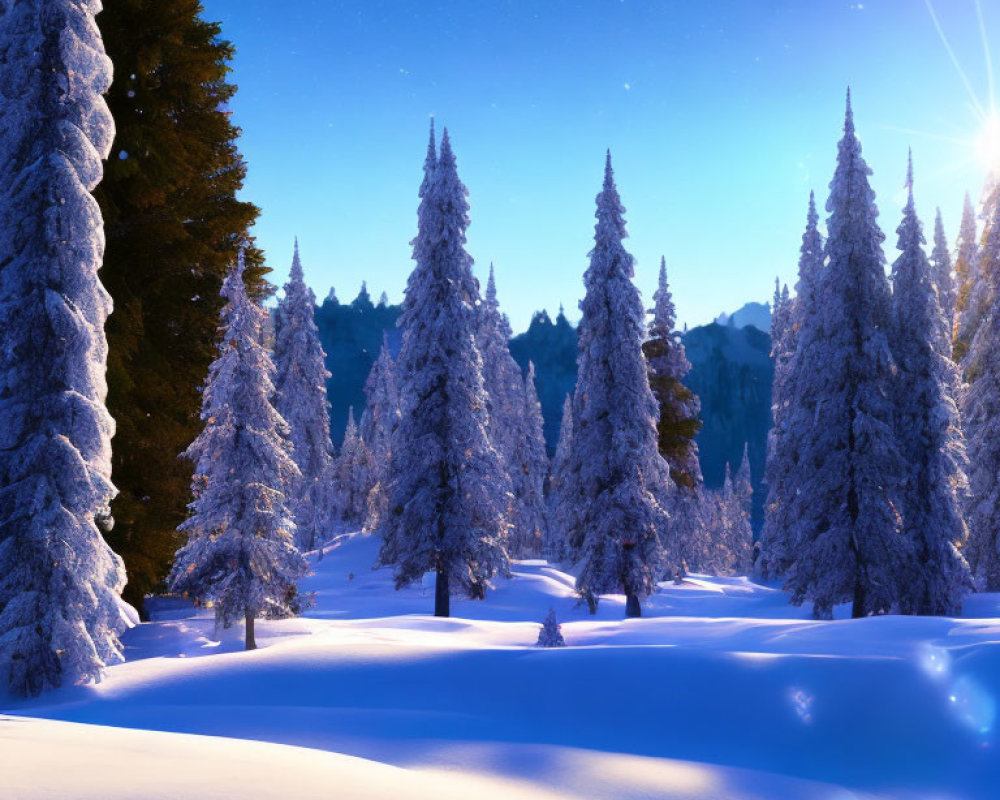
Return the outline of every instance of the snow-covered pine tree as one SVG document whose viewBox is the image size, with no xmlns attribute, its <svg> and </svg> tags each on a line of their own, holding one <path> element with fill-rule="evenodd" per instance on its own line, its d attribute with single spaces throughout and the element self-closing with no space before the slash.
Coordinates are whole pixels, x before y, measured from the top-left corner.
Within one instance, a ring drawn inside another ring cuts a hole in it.
<svg viewBox="0 0 1000 800">
<path fill-rule="evenodd" d="M 657 449 L 657 403 L 649 386 L 646 363 L 641 347 L 645 337 L 645 313 L 638 290 L 633 283 L 634 261 L 623 245 L 626 232 L 623 206 L 615 185 L 609 151 L 606 162 L 603 187 L 596 199 L 595 243 L 584 279 L 586 294 L 580 305 L 582 316 L 579 328 L 578 375 L 574 398 L 573 443 L 568 471 L 579 486 L 568 542 L 581 566 L 576 588 L 594 614 L 601 593 L 624 591 L 627 616 L 641 615 L 640 599 L 652 593 L 662 571 L 663 554 L 658 534 L 666 528 L 666 512 L 656 500 L 654 480 L 669 479 L 667 468 Z"/>
<path fill-rule="evenodd" d="M 893 355 L 897 366 L 896 393 L 896 433 L 906 473 L 901 496 L 902 527 L 913 549 L 915 560 L 912 571 L 902 583 L 901 608 L 908 613 L 955 616 L 961 612 L 962 599 L 971 586 L 970 570 L 959 550 L 968 536 L 960 508 L 965 488 L 965 444 L 960 427 L 958 410 L 952 391 L 957 384 L 957 366 L 941 351 L 950 348 L 949 328 L 938 301 L 936 265 L 932 268 L 923 250 L 924 236 L 914 207 L 912 154 L 907 175 L 908 197 L 897 232 L 899 255 L 892 267 L 895 324 Z"/>
<path fill-rule="evenodd" d="M 187 544 L 178 551 L 169 580 L 172 591 L 214 603 L 216 621 L 226 627 L 241 619 L 246 621 L 245 649 L 255 649 L 254 618 L 287 616 L 297 612 L 296 583 L 307 572 L 307 563 L 293 542 L 295 526 L 283 492 L 299 471 L 289 452 L 288 426 L 272 405 L 274 365 L 259 339 L 265 311 L 246 295 L 243 250 L 225 282 L 221 294 L 228 300 L 221 314 L 221 340 L 203 392 L 203 431 L 183 454 L 196 463 L 190 517 L 180 527 L 190 535 Z"/>
<path fill-rule="evenodd" d="M 380 563 L 394 566 L 397 587 L 409 584 L 430 571 L 436 572 L 435 616 L 449 616 L 451 593 L 460 591 L 472 597 L 484 597 L 489 578 L 509 568 L 505 544 L 512 499 L 510 480 L 501 458 L 490 442 L 481 357 L 476 343 L 478 290 L 471 272 L 472 259 L 465 250 L 468 211 L 467 190 L 460 180 L 446 130 L 442 139 L 440 157 L 436 160 L 432 127 L 418 214 L 418 233 L 413 243 L 416 265 L 408 281 L 399 324 L 404 330 L 397 366 L 402 414 L 393 445 L 388 515 L 384 527 Z"/>
<path fill-rule="evenodd" d="M 953 325 L 954 330 L 953 359 L 960 364 L 964 364 L 981 321 L 980 313 L 984 311 L 980 304 L 981 288 L 981 272 L 979 260 L 980 243 L 978 237 L 975 214 L 969 194 L 965 194 L 963 212 L 956 245 L 956 255 L 954 267 L 956 278 L 956 295 Z"/>
<path fill-rule="evenodd" d="M 325 367 L 325 357 L 314 318 L 315 296 L 305 282 L 296 238 L 289 282 L 284 285 L 284 296 L 278 303 L 279 329 L 275 340 L 274 359 L 277 370 L 275 384 L 275 408 L 289 426 L 292 454 L 299 471 L 287 488 L 287 499 L 296 523 L 296 544 L 304 551 L 312 550 L 322 542 L 323 497 L 324 493 L 322 483 L 330 466 L 332 448 L 329 429 L 329 408 L 325 381 L 331 376 Z"/>
<path fill-rule="evenodd" d="M 732 485 L 731 522 L 730 551 L 732 558 L 732 570 L 735 575 L 746 576 L 750 574 L 753 564 L 753 533 L 751 523 L 753 489 L 748 451 L 748 444 L 745 444 L 741 461 Z"/>
<path fill-rule="evenodd" d="M 962 409 L 968 448 L 970 496 L 967 515 L 970 535 L 967 556 L 978 589 L 989 591 L 1000 591 L 1000 495 L 998 477 L 1000 473 L 1000 304 L 996 300 L 1000 295 L 1000 205 L 996 205 L 988 226 L 982 254 L 983 278 L 991 287 L 990 293 L 994 300 L 985 324 L 980 328 L 966 360 L 968 371 L 976 376 L 966 390 Z"/>
<path fill-rule="evenodd" d="M 548 523 L 549 539 L 546 547 L 548 558 L 556 564 L 570 558 L 570 551 L 567 535 L 572 517 L 571 512 L 577 496 L 574 490 L 575 476 L 570 472 L 573 423 L 573 410 L 572 397 L 567 395 L 564 401 L 557 445 L 550 469 L 548 508 Z"/>
<path fill-rule="evenodd" d="M 368 500 L 372 485 L 372 475 L 375 469 L 373 457 L 356 424 L 352 406 L 348 414 L 348 420 L 340 452 L 334 463 L 332 473 L 332 494 L 333 524 L 341 530 L 357 530 L 365 524 L 368 508 Z"/>
<path fill-rule="evenodd" d="M 931 257 L 933 282 L 935 283 L 940 310 L 946 322 L 947 328 L 947 349 L 942 353 L 951 359 L 952 353 L 952 329 L 955 312 L 956 296 L 956 289 L 951 257 L 943 224 L 940 208 L 937 208 L 935 218 L 934 245 Z"/>
<path fill-rule="evenodd" d="M 94 20 L 99 2 L 35 1 L 6 4 L 0 48 L 0 128 L 4 137 L 0 168 L 3 270 L 0 274 L 0 376 L 0 495 L 3 511 L 0 527 L 0 693 L 31 695 L 69 683 L 99 680 L 104 667 L 123 660 L 118 636 L 128 623 L 119 596 L 126 582 L 123 564 L 103 540 L 99 526 L 110 529 L 112 420 L 105 407 L 107 346 L 103 330 L 112 302 L 98 279 L 104 247 L 102 218 L 91 192 L 99 182 L 115 129 L 102 96 L 111 82 L 111 67 Z"/>
<path fill-rule="evenodd" d="M 529 361 L 529 366 L 520 395 L 523 402 L 511 471 L 511 477 L 515 503 L 508 549 L 512 556 L 524 558 L 541 556 L 548 538 L 544 486 L 549 467 L 543 432 L 543 419 L 536 389 L 534 364 Z"/>
<path fill-rule="evenodd" d="M 816 618 L 830 618 L 834 604 L 852 601 L 852 616 L 888 613 L 899 600 L 899 582 L 909 563 L 909 545 L 900 530 L 900 521 L 894 502 L 900 495 L 901 461 L 893 429 L 892 381 L 894 368 L 887 338 L 892 329 L 892 304 L 874 198 L 855 128 L 848 94 L 845 122 L 828 204 L 827 261 L 817 298 L 818 324 L 803 326 L 797 357 L 802 383 L 794 388 L 804 405 L 794 422 L 806 429 L 794 432 L 798 457 L 790 481 L 799 490 L 791 516 L 795 558 L 787 579 L 794 604 L 811 601 Z"/>
<path fill-rule="evenodd" d="M 550 608 L 548 613 L 540 628 L 538 639 L 536 644 L 540 647 L 561 647 L 565 646 L 565 641 L 561 632 L 561 626 L 557 620 L 554 608 Z"/>
<path fill-rule="evenodd" d="M 810 191 L 806 227 L 802 237 L 798 267 L 796 300 L 788 300 L 786 291 L 779 300 L 776 291 L 776 307 L 772 327 L 772 356 L 774 360 L 772 399 L 773 425 L 768 437 L 765 479 L 768 489 L 759 553 L 754 565 L 755 576 L 763 580 L 772 580 L 786 575 L 794 556 L 794 544 L 790 538 L 797 488 L 793 476 L 801 443 L 798 438 L 810 429 L 810 412 L 805 393 L 813 377 L 804 372 L 797 351 L 804 328 L 817 325 L 816 291 L 823 271 L 823 240 L 818 228 L 819 219 L 815 205 L 814 193 Z"/>
<path fill-rule="evenodd" d="M 480 317 L 477 342 L 482 358 L 483 384 L 487 394 L 488 428 L 492 443 L 503 459 L 506 468 L 512 477 L 519 467 L 516 463 L 516 451 L 520 437 L 524 411 L 523 382 L 521 371 L 510 352 L 508 344 L 511 337 L 511 328 L 506 315 L 500 310 L 497 298 L 494 268 L 491 263 L 484 299 L 480 306 Z"/>
<path fill-rule="evenodd" d="M 390 473 L 390 463 L 392 448 L 392 439 L 398 426 L 400 413 L 394 366 L 388 340 L 388 334 L 384 332 L 382 347 L 365 384 L 366 408 L 362 416 L 361 427 L 362 438 L 369 448 L 372 457 L 371 486 L 369 493 L 367 513 L 364 525 L 366 531 L 375 531 L 385 518 L 388 506 L 387 483 Z"/>
<path fill-rule="evenodd" d="M 693 490 L 703 482 L 695 438 L 701 427 L 699 398 L 683 382 L 691 369 L 679 332 L 675 329 L 676 313 L 668 283 L 665 257 L 661 256 L 658 284 L 654 297 L 653 319 L 650 326 L 649 337 L 642 348 L 647 360 L 650 386 L 660 409 L 657 426 L 659 451 L 668 464 L 673 482 L 680 487 Z"/>
</svg>

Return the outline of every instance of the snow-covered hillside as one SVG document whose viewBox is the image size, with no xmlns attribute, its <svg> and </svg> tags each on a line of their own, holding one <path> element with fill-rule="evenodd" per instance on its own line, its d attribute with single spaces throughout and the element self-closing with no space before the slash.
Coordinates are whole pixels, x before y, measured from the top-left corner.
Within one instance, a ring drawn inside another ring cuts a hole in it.
<svg viewBox="0 0 1000 800">
<path fill-rule="evenodd" d="M 258 624 L 258 651 L 243 653 L 241 632 L 232 629 L 217 639 L 210 615 L 164 601 L 155 607 L 157 619 L 125 634 L 127 663 L 113 668 L 101 685 L 62 689 L 32 702 L 6 703 L 0 721 L 0 795 L 31 800 L 64 797 L 123 798 L 136 796 L 161 798 L 384 797 L 769 798 L 994 798 L 1000 781 L 996 711 L 1000 679 L 1000 597 L 981 594 L 968 602 L 966 619 L 894 617 L 813 622 L 780 591 L 737 579 L 692 579 L 679 586 L 666 585 L 647 603 L 645 618 L 623 620 L 624 597 L 605 597 L 595 618 L 577 605 L 570 576 L 541 562 L 519 562 L 510 580 L 500 580 L 485 602 L 455 600 L 451 619 L 429 618 L 434 587 L 393 591 L 389 571 L 371 569 L 378 542 L 349 534 L 328 547 L 302 588 L 315 593 L 316 606 L 303 618 Z M 538 625 L 551 606 L 556 610 L 568 648 L 536 649 Z"/>
</svg>

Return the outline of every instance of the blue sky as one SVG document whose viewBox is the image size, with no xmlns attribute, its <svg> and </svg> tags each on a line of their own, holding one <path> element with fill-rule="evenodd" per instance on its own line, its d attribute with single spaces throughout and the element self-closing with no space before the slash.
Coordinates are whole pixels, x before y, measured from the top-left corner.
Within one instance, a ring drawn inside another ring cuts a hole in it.
<svg viewBox="0 0 1000 800">
<path fill-rule="evenodd" d="M 472 207 L 469 247 L 481 276 L 495 261 L 499 298 L 518 332 L 539 307 L 555 311 L 561 301 L 574 320 L 593 233 L 594 198 L 600 187 L 605 149 L 610 147 L 627 216 L 638 284 L 649 301 L 661 252 L 665 255 L 681 321 L 698 325 L 751 299 L 769 299 L 775 274 L 792 283 L 809 189 L 825 204 L 842 122 L 845 86 L 852 85 L 857 128 L 873 174 L 891 262 L 902 201 L 907 147 L 914 147 L 917 207 L 929 230 L 935 205 L 941 206 L 950 239 L 954 236 L 965 190 L 977 200 L 986 162 L 976 154 L 983 121 L 922 0 L 783 0 L 582 0 L 204 0 L 207 18 L 219 20 L 238 50 L 232 79 L 241 87 L 232 107 L 250 172 L 243 195 L 263 208 L 256 232 L 278 284 L 286 279 L 294 235 L 299 236 L 306 277 L 321 299 L 332 284 L 342 300 L 354 298 L 362 280 L 398 302 L 411 266 L 410 249 L 429 115 L 449 129 Z M 973 92 L 988 113 L 991 88 L 975 0 L 937 0 L 932 7 Z M 1000 55 L 1000 1 L 980 0 L 987 45 Z"/>
</svg>

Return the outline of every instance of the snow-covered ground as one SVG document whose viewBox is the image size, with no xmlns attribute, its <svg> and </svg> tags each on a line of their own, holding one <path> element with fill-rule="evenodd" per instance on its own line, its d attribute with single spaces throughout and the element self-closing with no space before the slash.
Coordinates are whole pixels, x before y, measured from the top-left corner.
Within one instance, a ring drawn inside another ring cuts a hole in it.
<svg viewBox="0 0 1000 800">
<path fill-rule="evenodd" d="M 894 797 L 945 800 L 1000 797 L 1000 745 L 996 719 L 1000 685 L 1000 595 L 971 598 L 965 620 L 890 617 L 814 623 L 780 591 L 738 579 L 692 579 L 679 586 L 668 584 L 645 605 L 643 619 L 623 620 L 624 597 L 605 597 L 595 618 L 575 602 L 571 577 L 541 562 L 519 562 L 484 602 L 453 600 L 453 619 L 432 618 L 433 586 L 394 591 L 387 570 L 371 571 L 378 542 L 363 536 L 345 536 L 327 550 L 302 588 L 315 593 L 316 605 L 305 618 L 257 624 L 259 651 L 244 653 L 239 629 L 216 636 L 211 618 L 176 602 L 157 605 L 157 620 L 125 634 L 127 663 L 113 668 L 100 685 L 67 688 L 30 702 L 5 702 L 0 720 L 0 796 L 29 800 L 56 798 L 512 798 L 830 798 Z M 569 647 L 536 649 L 538 624 L 550 607 L 556 608 Z"/>
</svg>

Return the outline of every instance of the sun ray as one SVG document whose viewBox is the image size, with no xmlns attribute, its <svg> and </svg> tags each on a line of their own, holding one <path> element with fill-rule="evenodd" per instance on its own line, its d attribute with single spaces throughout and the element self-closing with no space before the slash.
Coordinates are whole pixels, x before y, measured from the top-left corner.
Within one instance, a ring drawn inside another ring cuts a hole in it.
<svg viewBox="0 0 1000 800">
<path fill-rule="evenodd" d="M 994 77 L 991 53 L 983 17 L 981 4 L 980 0 L 975 0 L 975 4 L 981 40 L 986 63 L 990 108 L 993 115 L 997 113 L 995 96 Z"/>
<path fill-rule="evenodd" d="M 965 72 L 961 66 L 941 26 L 930 0 L 925 0 L 926 6 L 939 37 L 970 97 L 977 113 L 981 119 L 985 119 L 989 116 L 979 100 Z"/>
<path fill-rule="evenodd" d="M 970 137 L 960 137 L 934 133 L 917 129 L 907 128 L 890 125 L 881 125 L 883 129 L 937 141 L 944 142 L 961 146 L 966 147 L 974 143 Z"/>
</svg>

